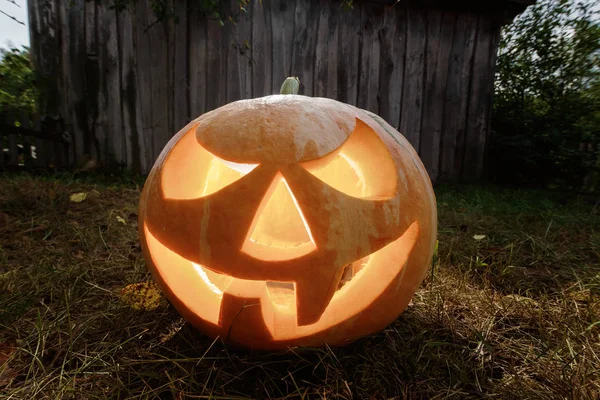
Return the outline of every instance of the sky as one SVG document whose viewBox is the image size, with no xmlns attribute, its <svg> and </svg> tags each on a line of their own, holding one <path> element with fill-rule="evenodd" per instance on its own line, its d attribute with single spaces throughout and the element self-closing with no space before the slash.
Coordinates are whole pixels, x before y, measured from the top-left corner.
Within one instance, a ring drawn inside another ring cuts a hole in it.
<svg viewBox="0 0 600 400">
<path fill-rule="evenodd" d="M 29 46 L 29 35 L 27 9 L 27 0 L 14 0 L 15 4 L 7 0 L 0 0 L 0 9 L 26 24 L 25 26 L 14 21 L 1 13 L 0 14 L 0 48 L 8 48 L 12 46 L 20 48 L 22 45 Z"/>
</svg>

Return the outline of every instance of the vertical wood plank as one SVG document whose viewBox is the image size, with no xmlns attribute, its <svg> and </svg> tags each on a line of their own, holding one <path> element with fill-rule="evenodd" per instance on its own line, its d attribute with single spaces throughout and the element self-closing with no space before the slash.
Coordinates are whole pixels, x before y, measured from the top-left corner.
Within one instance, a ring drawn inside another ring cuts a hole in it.
<svg viewBox="0 0 600 400">
<path fill-rule="evenodd" d="M 426 34 L 427 27 L 424 10 L 415 8 L 409 8 L 407 16 L 407 35 L 405 72 L 400 128 L 402 133 L 409 141 L 415 149 L 419 149 L 420 142 L 423 100 L 423 80 Z"/>
<path fill-rule="evenodd" d="M 136 30 L 134 25 L 135 21 L 135 15 L 128 11 L 119 14 L 119 35 L 121 70 L 120 78 L 121 82 L 122 114 L 123 133 L 125 143 L 126 163 L 134 172 L 147 173 L 152 165 L 147 164 L 145 144 L 143 135 L 143 128 L 142 113 L 140 101 L 140 82 L 138 81 L 137 64 L 137 52 L 134 42 L 134 37 Z"/>
<path fill-rule="evenodd" d="M 70 56 L 75 50 L 72 46 L 74 42 L 69 27 L 69 5 L 64 2 L 57 2 L 56 4 L 60 29 L 60 63 L 59 67 L 60 71 L 60 80 L 61 98 L 56 100 L 60 103 L 60 116 L 63 120 L 63 129 L 72 133 L 73 122 L 71 111 L 74 100 L 71 96 L 72 91 L 71 86 L 76 84 L 71 78 L 72 74 L 72 70 L 75 66 L 70 63 Z M 73 163 L 73 155 L 68 147 L 61 146 L 60 151 L 63 153 L 64 165 L 67 166 Z"/>
<path fill-rule="evenodd" d="M 357 107 L 364 109 L 368 109 L 369 76 L 370 72 L 370 59 L 372 44 L 372 30 L 373 18 L 372 5 L 365 3 L 361 3 L 360 6 L 361 10 L 360 31 L 359 63 L 358 78 Z"/>
<path fill-rule="evenodd" d="M 309 96 L 313 96 L 314 76 L 314 60 L 316 47 L 318 24 L 318 7 L 314 7 L 312 0 L 296 0 L 294 21 L 295 31 L 293 45 L 292 65 L 290 75 L 299 77 L 301 84 L 301 89 L 303 94 Z M 254 21 L 256 21 L 255 17 L 253 16 Z"/>
<path fill-rule="evenodd" d="M 102 3 L 99 1 L 95 3 L 95 51 L 96 63 L 95 76 L 91 77 L 97 81 L 97 89 L 94 93 L 96 98 L 96 104 L 94 125 L 95 127 L 95 138 L 98 145 L 99 160 L 102 166 L 106 168 L 111 167 L 113 161 L 109 151 L 110 134 L 108 124 L 108 103 L 107 76 L 103 71 L 110 68 L 108 58 L 107 50 L 104 44 L 105 36 L 104 38 L 105 30 L 104 25 L 106 21 L 104 15 L 106 11 Z"/>
<path fill-rule="evenodd" d="M 206 99 L 207 93 L 206 89 L 207 77 L 207 42 L 208 44 L 206 18 L 202 17 L 197 8 L 193 8 L 190 12 L 188 28 L 189 32 L 189 68 L 190 80 L 189 87 L 190 97 L 189 101 L 190 107 L 190 118 L 194 119 L 208 110 Z"/>
<path fill-rule="evenodd" d="M 390 125 L 398 129 L 400 116 L 404 73 L 404 68 L 406 41 L 406 8 L 398 5 L 385 10 L 381 38 L 380 91 L 380 116 L 386 120 Z"/>
<path fill-rule="evenodd" d="M 367 105 L 366 109 L 377 114 L 380 114 L 380 98 L 379 94 L 380 86 L 381 52 L 381 30 L 383 22 L 383 8 L 379 6 L 380 7 L 374 8 L 370 25 L 369 35 L 364 38 L 371 41 L 369 60 L 368 85 L 368 90 L 366 94 L 367 100 Z"/>
<path fill-rule="evenodd" d="M 227 49 L 228 53 L 227 70 L 227 92 L 226 101 L 227 103 L 250 97 L 250 95 L 247 87 L 250 56 L 249 51 L 249 41 L 251 37 L 251 24 L 247 12 L 242 11 L 238 0 L 229 0 L 229 9 L 233 16 L 237 18 L 237 22 L 230 22 L 228 42 Z"/>
<path fill-rule="evenodd" d="M 339 100 L 340 89 L 338 85 L 338 76 L 340 68 L 339 61 L 340 53 L 339 44 L 339 28 L 343 21 L 343 16 L 338 4 L 331 2 L 329 3 L 330 13 L 329 30 L 327 36 L 328 41 L 327 48 L 327 56 L 328 60 L 327 65 L 327 86 L 326 97 L 337 100 Z"/>
<path fill-rule="evenodd" d="M 154 163 L 160 153 L 172 135 L 171 128 L 172 124 L 169 123 L 170 110 L 172 110 L 172 90 L 169 90 L 170 72 L 170 64 L 172 48 L 170 48 L 168 41 L 169 24 L 173 21 L 164 21 L 156 23 L 154 14 L 152 12 L 151 16 L 152 26 L 147 29 L 147 35 L 150 42 L 151 60 L 150 66 L 151 78 L 151 94 L 152 98 L 151 105 L 151 118 L 152 148 L 151 163 Z"/>
<path fill-rule="evenodd" d="M 267 2 L 253 1 L 252 6 L 253 23 L 252 24 L 252 45 L 253 71 L 252 70 L 253 84 L 252 97 L 259 97 L 275 93 L 272 84 L 272 48 L 271 15 L 270 11 L 271 3 Z"/>
<path fill-rule="evenodd" d="M 248 99 L 252 97 L 252 54 L 251 50 L 252 34 L 252 8 L 248 7 L 243 12 L 242 10 L 238 21 L 235 27 L 235 34 L 237 38 L 239 48 L 237 54 L 237 61 L 240 78 L 240 95 L 239 99 Z"/>
<path fill-rule="evenodd" d="M 463 145 L 464 129 L 466 117 L 466 111 L 461 97 L 467 97 L 468 83 L 463 81 L 463 71 L 469 67 L 472 54 L 475 31 L 473 25 L 477 22 L 473 15 L 460 13 L 456 18 L 448 69 L 448 76 L 445 94 L 445 103 L 443 123 L 444 127 L 442 137 L 442 148 L 440 172 L 440 180 L 454 179 L 460 172 L 456 172 L 455 166 L 457 162 L 456 157 L 456 150 L 459 145 Z"/>
<path fill-rule="evenodd" d="M 329 52 L 328 50 L 329 42 L 330 9 L 329 4 L 331 2 L 321 2 L 319 9 L 318 26 L 316 46 L 315 57 L 315 72 L 314 70 L 315 78 L 313 88 L 313 95 L 316 97 L 327 97 Z"/>
<path fill-rule="evenodd" d="M 477 15 L 473 14 L 468 14 L 468 20 L 463 28 L 468 32 L 466 40 L 463 44 L 463 54 L 464 58 L 461 66 L 459 79 L 461 83 L 459 92 L 458 113 L 458 117 L 455 121 L 456 141 L 454 164 L 450 174 L 450 180 L 455 181 L 460 179 L 463 163 L 464 154 L 466 145 L 466 136 L 468 112 L 468 107 L 470 100 L 470 88 L 471 76 L 473 72 L 473 67 L 475 43 L 477 35 L 477 28 L 479 19 Z"/>
<path fill-rule="evenodd" d="M 447 11 L 431 10 L 428 14 L 428 35 L 426 55 L 426 66 L 425 89 L 420 154 L 422 160 L 433 182 L 438 181 L 439 170 L 441 137 L 443 126 L 444 99 L 446 83 L 448 76 L 449 59 L 455 20 L 455 14 Z"/>
<path fill-rule="evenodd" d="M 68 102 L 65 118 L 70 121 L 69 130 L 72 135 L 71 152 L 73 159 L 75 163 L 85 154 L 90 152 L 89 143 L 90 145 L 87 114 L 86 75 L 86 49 L 85 34 L 81 34 L 85 31 L 85 7 L 84 2 L 75 2 L 67 8 L 67 22 L 69 34 L 69 53 L 66 59 L 69 69 Z M 41 143 L 47 147 L 48 143 Z M 88 147 L 84 146 L 87 142 Z"/>
<path fill-rule="evenodd" d="M 110 2 L 106 0 L 98 3 L 99 43 L 99 52 L 101 61 L 102 77 L 102 102 L 100 106 L 104 112 L 100 122 L 104 126 L 106 138 L 106 165 L 112 168 L 119 166 L 126 165 L 126 155 L 122 132 L 121 112 L 120 63 L 117 22 L 115 11 L 110 9 Z"/>
<path fill-rule="evenodd" d="M 291 71 L 294 33 L 294 20 L 296 1 L 292 0 L 273 0 L 270 7 L 271 15 L 272 47 L 272 90 L 276 91 L 287 77 L 290 76 Z"/>
<path fill-rule="evenodd" d="M 461 179 L 469 181 L 475 180 L 483 175 L 488 124 L 488 110 L 492 100 L 493 88 L 494 70 L 494 61 L 496 50 L 495 38 L 496 30 L 492 21 L 480 15 L 474 54 L 468 109 L 468 116 Z"/>
<path fill-rule="evenodd" d="M 342 102 L 355 105 L 357 101 L 358 81 L 359 57 L 360 35 L 361 30 L 360 17 L 361 8 L 357 6 L 347 10 L 341 11 L 337 11 L 340 15 L 340 20 L 338 24 L 338 65 L 336 65 L 337 73 L 337 99 Z"/>
<path fill-rule="evenodd" d="M 207 111 L 213 110 L 226 103 L 227 89 L 226 72 L 227 64 L 223 57 L 224 52 L 226 56 L 226 47 L 229 42 L 225 26 L 221 26 L 218 21 L 212 20 L 207 20 L 207 34 L 208 38 L 207 51 L 207 74 L 206 78 L 207 82 L 206 89 Z"/>
<path fill-rule="evenodd" d="M 155 61 L 152 55 L 152 45 L 147 29 L 153 21 L 153 15 L 149 5 L 149 0 L 139 0 L 133 8 L 135 18 L 134 22 L 135 32 L 135 47 L 137 58 L 137 76 L 139 84 L 139 100 L 137 105 L 141 111 L 142 123 L 142 130 L 140 138 L 144 141 L 144 161 L 143 163 L 148 170 L 154 164 L 153 147 L 153 108 L 152 104 L 153 98 L 153 86 L 151 69 L 150 67 Z"/>
<path fill-rule="evenodd" d="M 99 58 L 97 53 L 96 14 L 96 2 L 85 2 L 85 49 L 86 55 L 85 68 L 86 90 L 88 93 L 87 106 L 88 110 L 87 117 L 88 134 L 85 139 L 84 147 L 89 150 L 90 155 L 101 163 L 104 155 L 102 151 L 101 140 L 99 137 L 97 120 L 99 111 L 99 105 L 98 98 L 100 91 L 100 81 Z"/>
<path fill-rule="evenodd" d="M 189 74 L 188 51 L 189 47 L 188 38 L 188 0 L 180 0 L 176 3 L 175 10 L 175 16 L 177 20 L 174 27 L 173 60 L 173 126 L 169 127 L 173 135 L 186 125 L 191 119 L 190 115 L 188 81 L 189 83 Z"/>
</svg>

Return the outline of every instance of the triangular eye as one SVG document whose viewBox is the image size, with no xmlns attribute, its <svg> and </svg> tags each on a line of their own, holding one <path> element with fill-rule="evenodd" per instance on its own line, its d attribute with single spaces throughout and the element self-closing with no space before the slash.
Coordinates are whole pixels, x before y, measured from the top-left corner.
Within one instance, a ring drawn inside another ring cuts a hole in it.
<svg viewBox="0 0 600 400">
<path fill-rule="evenodd" d="M 357 119 L 355 128 L 347 140 L 336 151 L 318 159 L 305 162 L 301 164 L 304 168 L 316 177 L 333 188 L 350 196 L 365 199 L 386 199 L 395 196 L 397 185 L 397 176 L 395 164 L 384 143 L 370 127 L 359 119 Z"/>
<path fill-rule="evenodd" d="M 205 197 L 218 191 L 230 185 L 240 179 L 254 169 L 259 164 L 240 164 L 218 158 L 199 145 L 195 137 L 195 127 L 192 127 L 171 150 L 168 155 L 163 167 L 161 181 L 163 192 L 166 198 L 184 200 Z"/>
</svg>

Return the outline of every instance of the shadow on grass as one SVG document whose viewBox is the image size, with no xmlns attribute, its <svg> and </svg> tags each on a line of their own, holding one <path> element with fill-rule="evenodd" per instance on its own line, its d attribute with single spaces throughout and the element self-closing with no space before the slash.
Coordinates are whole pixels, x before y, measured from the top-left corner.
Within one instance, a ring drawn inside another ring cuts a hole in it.
<svg viewBox="0 0 600 400">
<path fill-rule="evenodd" d="M 251 353 L 230 349 L 194 331 L 167 303 L 152 311 L 135 311 L 120 300 L 119 293 L 126 284 L 149 280 L 137 238 L 137 204 L 140 188 L 134 184 L 18 176 L 0 176 L 0 311 L 0 396 L 17 398 L 90 399 L 121 398 L 448 398 L 492 398 L 593 399 L 600 390 L 599 326 L 593 324 L 600 320 L 598 213 L 587 199 L 569 198 L 556 200 L 555 194 L 477 187 L 441 188 L 437 190 L 440 220 L 439 249 L 434 268 L 404 314 L 385 330 L 343 348 L 293 350 L 277 353 Z M 70 203 L 69 195 L 80 192 L 88 194 L 83 203 Z"/>
</svg>

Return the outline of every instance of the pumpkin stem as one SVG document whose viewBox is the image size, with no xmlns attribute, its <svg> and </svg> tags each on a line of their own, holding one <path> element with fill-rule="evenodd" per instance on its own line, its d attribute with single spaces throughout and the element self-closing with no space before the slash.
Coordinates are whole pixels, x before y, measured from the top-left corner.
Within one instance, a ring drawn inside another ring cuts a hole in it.
<svg viewBox="0 0 600 400">
<path fill-rule="evenodd" d="M 298 77 L 288 77 L 284 82 L 281 87 L 280 92 L 280 94 L 298 94 L 299 90 L 300 81 Z"/>
</svg>

